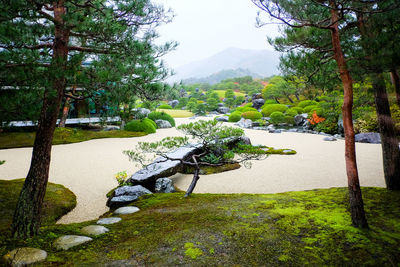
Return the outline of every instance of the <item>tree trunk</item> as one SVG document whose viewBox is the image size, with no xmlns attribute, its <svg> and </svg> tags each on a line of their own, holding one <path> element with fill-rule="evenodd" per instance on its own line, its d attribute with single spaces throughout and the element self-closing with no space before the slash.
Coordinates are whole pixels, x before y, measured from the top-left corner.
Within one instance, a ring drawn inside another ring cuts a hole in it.
<svg viewBox="0 0 400 267">
<path fill-rule="evenodd" d="M 396 69 L 394 67 L 391 71 L 391 77 L 393 85 L 395 90 L 397 102 L 397 104 L 400 108 L 400 78 L 398 73 Z"/>
<path fill-rule="evenodd" d="M 375 104 L 381 139 L 384 173 L 386 185 L 389 190 L 400 190 L 400 153 L 399 144 L 393 121 L 391 117 L 390 107 L 387 95 L 384 78 L 382 73 L 375 73 L 371 75 L 372 83 L 375 93 Z"/>
<path fill-rule="evenodd" d="M 65 128 L 66 122 L 70 108 L 70 99 L 68 96 L 65 101 L 64 106 L 62 111 L 62 115 L 60 119 L 60 121 L 58 127 Z"/>
<path fill-rule="evenodd" d="M 279 105 L 280 103 L 277 97 L 274 97 L 275 100 Z"/>
<path fill-rule="evenodd" d="M 300 102 L 299 94 L 297 93 L 296 92 L 295 96 L 298 102 L 299 100 Z"/>
<path fill-rule="evenodd" d="M 65 73 L 68 54 L 68 48 L 69 32 L 64 26 L 63 16 L 66 11 L 63 0 L 53 3 L 54 11 L 54 17 L 57 22 L 55 25 L 55 33 L 52 62 L 49 71 L 52 81 L 52 88 L 45 88 L 41 113 L 38 123 L 38 127 L 34 144 L 30 168 L 23 187 L 20 194 L 14 214 L 12 226 L 12 235 L 16 238 L 26 238 L 38 234 L 40 226 L 41 211 L 47 184 L 50 164 L 52 141 L 60 107 L 66 84 Z"/>
<path fill-rule="evenodd" d="M 199 174 L 200 172 L 200 168 L 198 164 L 195 156 L 192 156 L 193 161 L 195 165 L 194 167 L 195 167 L 194 175 L 191 183 L 184 196 L 184 197 L 188 197 L 193 191 L 197 183 L 197 182 L 200 178 Z"/>
<path fill-rule="evenodd" d="M 350 206 L 350 210 L 353 226 L 361 228 L 369 228 L 366 220 L 359 180 L 357 167 L 355 145 L 355 136 L 352 119 L 353 93 L 352 79 L 348 69 L 340 43 L 340 37 L 338 23 L 338 15 L 336 9 L 335 2 L 332 0 L 330 1 L 331 11 L 331 21 L 336 22 L 332 25 L 331 30 L 332 42 L 334 54 L 334 58 L 337 63 L 344 90 L 344 100 L 342 108 L 342 112 L 345 137 L 345 155 L 346 169 L 348 180 L 348 185 Z"/>
<path fill-rule="evenodd" d="M 294 103 L 292 99 L 291 99 L 289 95 L 286 96 L 291 103 Z"/>
</svg>

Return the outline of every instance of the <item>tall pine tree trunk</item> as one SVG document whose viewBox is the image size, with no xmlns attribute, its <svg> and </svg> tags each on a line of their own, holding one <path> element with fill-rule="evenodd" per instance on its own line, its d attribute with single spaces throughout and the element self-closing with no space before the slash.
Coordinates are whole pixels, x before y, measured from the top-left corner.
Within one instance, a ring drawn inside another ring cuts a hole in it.
<svg viewBox="0 0 400 267">
<path fill-rule="evenodd" d="M 383 160 L 384 173 L 386 185 L 389 190 L 400 190 L 400 152 L 398 139 L 396 135 L 395 127 L 391 116 L 390 107 L 387 95 L 385 81 L 382 73 L 375 73 L 371 75 L 372 83 L 375 93 L 375 103 L 381 139 Z"/>
<path fill-rule="evenodd" d="M 66 11 L 63 0 L 60 0 L 53 3 L 54 11 L 54 17 L 56 21 L 52 63 L 49 71 L 52 79 L 52 87 L 45 89 L 43 104 L 40 117 L 38 123 L 38 127 L 34 144 L 30 168 L 23 187 L 20 194 L 14 214 L 12 226 L 12 236 L 19 238 L 26 238 L 35 235 L 39 232 L 40 224 L 41 210 L 48 180 L 53 135 L 55 129 L 60 107 L 66 84 L 65 73 L 68 50 L 69 32 L 64 27 L 63 15 Z"/>
<path fill-rule="evenodd" d="M 62 111 L 62 115 L 60 119 L 60 121 L 58 127 L 65 128 L 66 124 L 66 122 L 70 108 L 70 99 L 71 98 L 67 97 L 64 104 Z"/>
<path fill-rule="evenodd" d="M 396 69 L 394 68 L 390 71 L 392 82 L 395 90 L 397 103 L 400 108 L 400 78 L 398 73 Z"/>
<path fill-rule="evenodd" d="M 342 112 L 345 138 L 345 155 L 346 169 L 348 180 L 348 184 L 350 207 L 350 211 L 353 225 L 360 228 L 369 228 L 366 220 L 363 202 L 359 180 L 357 167 L 355 145 L 355 136 L 352 118 L 353 94 L 353 90 L 352 79 L 348 69 L 340 43 L 340 39 L 338 17 L 335 2 L 332 0 L 330 1 L 331 11 L 331 21 L 335 23 L 331 27 L 332 42 L 334 54 L 334 58 L 337 63 L 344 90 L 344 100 L 342 108 Z"/>
</svg>

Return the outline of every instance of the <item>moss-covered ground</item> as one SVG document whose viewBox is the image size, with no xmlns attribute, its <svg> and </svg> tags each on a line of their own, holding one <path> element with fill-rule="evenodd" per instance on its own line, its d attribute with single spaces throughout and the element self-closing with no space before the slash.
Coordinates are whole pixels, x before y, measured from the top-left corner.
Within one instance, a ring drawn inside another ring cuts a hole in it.
<svg viewBox="0 0 400 267">
<path fill-rule="evenodd" d="M 147 133 L 139 132 L 132 132 L 120 130 L 106 131 L 97 131 L 83 130 L 75 128 L 56 128 L 54 135 L 53 141 L 53 145 L 60 144 L 65 144 L 81 142 L 90 140 L 94 139 L 107 138 L 122 138 L 143 136 Z M 35 132 L 4 132 L 0 134 L 0 149 L 13 148 L 25 147 L 29 147 L 33 146 L 34 141 L 35 137 Z"/>
<path fill-rule="evenodd" d="M 194 116 L 195 115 L 191 112 L 186 110 L 168 109 L 157 109 L 156 111 L 160 112 L 164 112 L 164 113 L 168 114 L 174 118 L 185 118 Z"/>
<path fill-rule="evenodd" d="M 391 266 L 400 266 L 400 192 L 392 192 L 382 188 L 362 188 L 370 230 L 360 230 L 351 226 L 346 188 L 334 188 L 329 189 L 261 195 L 237 194 L 228 195 L 214 194 L 194 194 L 187 198 L 183 198 L 183 193 L 157 194 L 142 197 L 135 205 L 142 209 L 138 213 L 120 216 L 124 219 L 119 223 L 107 226 L 111 232 L 94 239 L 94 241 L 67 251 L 56 252 L 50 245 L 53 240 L 63 234 L 79 234 L 79 228 L 94 222 L 65 225 L 55 225 L 43 227 L 41 235 L 27 241 L 27 245 L 33 245 L 48 251 L 48 260 L 41 265 L 80 266 L 97 265 L 104 266 L 174 266 L 178 265 L 191 266 Z M 16 246 L 16 242 L 8 241 L 5 249 L 10 249 Z M 1 253 L 7 252 L 3 247 Z"/>
</svg>

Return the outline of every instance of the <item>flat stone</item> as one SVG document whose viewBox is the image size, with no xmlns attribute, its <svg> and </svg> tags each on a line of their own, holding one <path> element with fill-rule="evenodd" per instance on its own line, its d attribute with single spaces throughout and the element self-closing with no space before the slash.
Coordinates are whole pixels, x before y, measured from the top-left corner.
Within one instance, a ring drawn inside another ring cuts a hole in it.
<svg viewBox="0 0 400 267">
<path fill-rule="evenodd" d="M 286 149 L 286 150 L 281 151 L 284 153 L 290 153 L 294 151 L 290 149 Z"/>
<path fill-rule="evenodd" d="M 125 214 L 131 214 L 139 211 L 140 209 L 136 207 L 132 206 L 126 206 L 128 207 L 124 207 L 118 208 L 118 209 L 114 211 L 114 214 L 122 215 Z"/>
<path fill-rule="evenodd" d="M 121 218 L 117 217 L 110 217 L 108 218 L 104 218 L 100 219 L 95 223 L 100 224 L 104 224 L 104 225 L 117 223 L 122 220 Z"/>
<path fill-rule="evenodd" d="M 331 136 L 328 136 L 322 139 L 325 141 L 337 141 L 337 139 Z"/>
<path fill-rule="evenodd" d="M 355 140 L 356 142 L 367 143 L 376 144 L 380 144 L 381 142 L 380 134 L 378 133 L 371 132 L 369 133 L 360 133 L 355 135 Z"/>
<path fill-rule="evenodd" d="M 96 236 L 109 232 L 109 229 L 103 226 L 99 225 L 90 225 L 81 229 L 81 233 L 86 234 L 84 235 L 89 235 Z"/>
<path fill-rule="evenodd" d="M 173 181 L 171 179 L 164 177 L 166 178 L 160 178 L 156 180 L 155 188 L 155 192 L 158 193 L 171 193 L 176 191 L 173 185 Z"/>
<path fill-rule="evenodd" d="M 18 248 L 11 251 L 6 254 L 3 258 L 6 263 L 12 266 L 24 266 L 44 261 L 47 257 L 47 252 L 43 250 L 35 248 L 24 247 L 22 248 Z"/>
<path fill-rule="evenodd" d="M 70 235 L 66 235 L 60 237 L 54 241 L 53 245 L 56 249 L 61 250 L 67 250 L 71 248 L 82 244 L 94 240 L 91 238 L 86 236 Z"/>
</svg>

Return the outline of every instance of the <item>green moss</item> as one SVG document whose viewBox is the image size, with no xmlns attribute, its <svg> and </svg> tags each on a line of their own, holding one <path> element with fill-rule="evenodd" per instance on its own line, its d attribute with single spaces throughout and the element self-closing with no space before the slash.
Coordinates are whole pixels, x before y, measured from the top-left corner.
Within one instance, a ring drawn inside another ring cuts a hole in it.
<svg viewBox="0 0 400 267">
<path fill-rule="evenodd" d="M 95 239 L 91 242 L 68 251 L 56 251 L 51 246 L 51 241 L 61 234 L 77 234 L 80 228 L 94 222 L 66 225 L 51 225 L 43 228 L 41 235 L 27 241 L 25 245 L 36 245 L 46 250 L 49 254 L 48 260 L 42 263 L 43 266 L 58 265 L 71 266 L 104 265 L 111 266 L 128 265 L 199 266 L 302 266 L 306 265 L 317 266 L 396 266 L 400 264 L 399 249 L 400 241 L 400 193 L 380 188 L 362 188 L 368 222 L 370 226 L 370 230 L 360 230 L 352 227 L 349 212 L 347 187 L 328 189 L 260 195 L 240 194 L 193 194 L 185 199 L 183 193 L 155 194 L 143 197 L 134 204 L 140 208 L 140 212 L 128 215 L 122 215 L 123 220 L 119 223 L 109 226 L 110 232 Z M 14 246 L 10 243 L 6 243 L 8 250 Z"/>
<path fill-rule="evenodd" d="M 76 143 L 90 140 L 94 139 L 107 138 L 122 138 L 139 137 L 147 134 L 143 132 L 132 132 L 120 130 L 106 131 L 92 131 L 68 128 L 56 128 L 54 135 L 53 141 L 53 145 L 62 144 Z M 10 148 L 29 147 L 33 146 L 35 136 L 35 132 L 6 132 L 0 134 L 0 149 Z"/>
<path fill-rule="evenodd" d="M 237 169 L 241 167 L 239 163 L 234 163 L 232 164 L 225 164 L 221 166 L 201 166 L 200 170 L 200 174 L 206 175 L 211 174 L 219 173 L 223 172 Z M 194 167 L 189 166 L 185 166 L 180 172 L 184 174 L 194 174 Z"/>
</svg>

